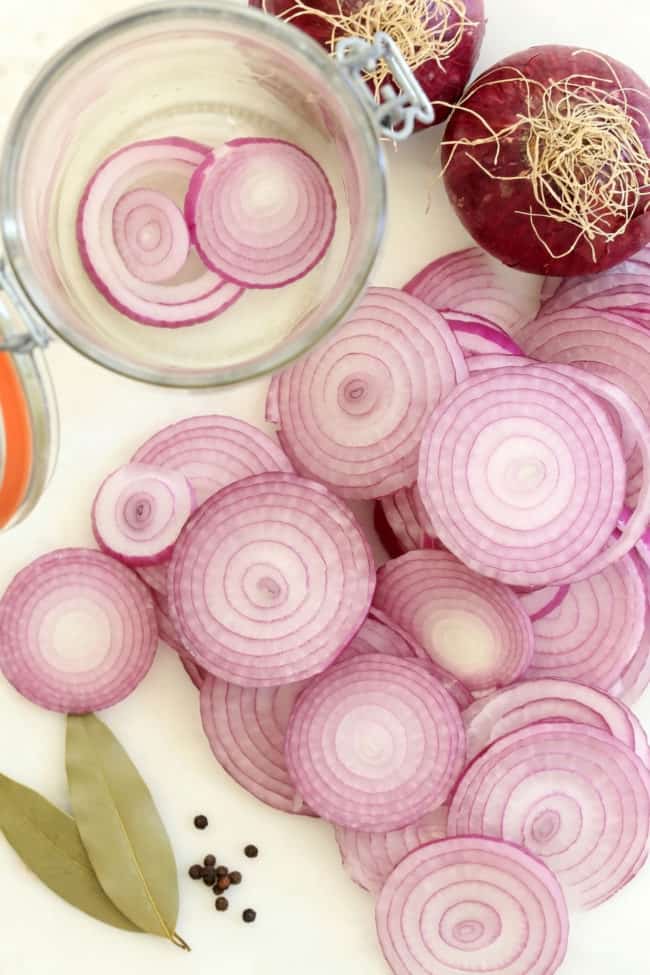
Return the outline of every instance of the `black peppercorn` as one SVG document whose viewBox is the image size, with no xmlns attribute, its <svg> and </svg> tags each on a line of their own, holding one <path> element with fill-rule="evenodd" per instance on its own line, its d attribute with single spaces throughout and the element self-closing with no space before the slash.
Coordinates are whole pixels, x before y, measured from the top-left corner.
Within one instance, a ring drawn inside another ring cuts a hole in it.
<svg viewBox="0 0 650 975">
<path fill-rule="evenodd" d="M 256 912 L 252 909 L 249 908 L 243 911 L 242 917 L 245 923 L 251 923 L 255 921 L 256 917 Z"/>
<path fill-rule="evenodd" d="M 216 874 L 214 868 L 210 867 L 206 867 L 203 872 L 203 880 L 206 886 L 214 886 L 216 878 Z"/>
<path fill-rule="evenodd" d="M 216 864 L 216 858 L 214 855 L 210 854 L 206 855 L 203 862 L 206 867 L 214 867 Z"/>
<path fill-rule="evenodd" d="M 216 877 L 223 877 L 228 875 L 228 868 L 223 865 L 219 865 L 216 869 Z"/>
<path fill-rule="evenodd" d="M 227 890 L 230 886 L 231 882 L 228 876 L 223 877 L 219 877 L 216 882 L 215 886 L 219 891 L 223 891 Z"/>
<path fill-rule="evenodd" d="M 206 816 L 201 814 L 202 815 L 197 815 L 194 819 L 194 825 L 197 829 L 204 830 L 208 825 L 208 820 Z"/>
<path fill-rule="evenodd" d="M 233 871 L 228 875 L 231 884 L 236 885 L 240 884 L 242 880 L 242 874 L 238 871 Z"/>
<path fill-rule="evenodd" d="M 216 910 L 221 912 L 227 910 L 229 905 L 228 899 L 220 895 L 215 902 L 215 906 Z"/>
<path fill-rule="evenodd" d="M 250 844 L 245 847 L 244 852 L 245 856 L 249 858 L 254 858 L 258 856 L 258 849 L 255 845 Z"/>
<path fill-rule="evenodd" d="M 190 877 L 195 880 L 200 879 L 203 875 L 203 868 L 200 864 L 196 864 L 191 866 L 188 872 Z"/>
</svg>

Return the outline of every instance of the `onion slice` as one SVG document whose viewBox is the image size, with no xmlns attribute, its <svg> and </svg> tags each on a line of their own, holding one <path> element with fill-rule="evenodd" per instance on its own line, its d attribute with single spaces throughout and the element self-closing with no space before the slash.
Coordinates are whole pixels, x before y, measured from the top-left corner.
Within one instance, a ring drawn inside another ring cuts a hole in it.
<svg viewBox="0 0 650 975">
<path fill-rule="evenodd" d="M 602 405 L 583 385 L 583 375 L 591 383 L 595 378 L 561 366 L 530 365 L 478 373 L 462 383 L 433 411 L 422 441 L 418 486 L 427 512 L 442 543 L 476 572 L 514 585 L 538 587 L 569 581 L 588 568 L 592 574 L 618 558 L 637 541 L 638 522 L 631 531 L 632 519 L 626 527 L 627 537 L 619 539 L 603 552 L 615 528 L 625 493 L 625 467 L 620 442 Z"/>
<path fill-rule="evenodd" d="M 97 542 L 104 551 L 131 566 L 161 563 L 169 557 L 180 531 L 195 507 L 195 496 L 192 486 L 182 473 L 148 465 L 128 464 L 115 471 L 104 480 L 95 498 L 92 511 L 92 527 Z"/>
<path fill-rule="evenodd" d="M 467 975 L 471 972 L 488 972 L 500 975 L 553 975 L 562 963 L 567 951 L 569 921 L 566 903 L 557 880 L 544 864 L 518 847 L 501 841 L 475 836 L 464 836 L 430 843 L 410 853 L 396 868 L 386 881 L 376 906 L 377 933 L 384 955 L 394 975 Z"/>
<path fill-rule="evenodd" d="M 388 831 L 411 824 L 444 802 L 463 765 L 465 753 L 464 732 L 457 705 L 425 665 L 415 661 L 387 657 L 382 654 L 369 654 L 334 666 L 311 683 L 298 698 L 289 723 L 285 744 L 288 771 L 305 803 L 322 817 L 341 826 L 374 831 Z"/>
<path fill-rule="evenodd" d="M 540 858 L 553 870 L 563 887 L 570 907 L 592 908 L 607 900 L 633 878 L 647 858 L 650 830 L 650 772 L 638 756 L 608 732 L 587 725 L 554 721 L 533 724 L 496 740 L 470 764 L 459 781 L 451 801 L 448 826 L 449 835 L 481 834 L 520 843 Z"/>
<path fill-rule="evenodd" d="M 492 322 L 480 316 L 451 310 L 443 312 L 443 316 L 448 323 L 458 342 L 466 358 L 470 358 L 474 356 L 494 353 L 518 355 L 522 354 L 521 348 L 504 329 Z"/>
<path fill-rule="evenodd" d="M 379 500 L 377 504 L 381 509 L 387 526 L 398 550 L 394 557 L 409 551 L 436 547 L 435 533 L 421 500 L 417 486 L 415 484 L 407 488 L 403 488 Z"/>
<path fill-rule="evenodd" d="M 69 548 L 55 551 L 39 558 L 16 575 L 0 602 L 0 631 L 3 635 L 0 666 L 5 676 L 22 695 L 42 707 L 66 713 L 83 713 L 100 710 L 116 704 L 132 692 L 149 671 L 156 651 L 158 639 L 153 601 L 144 584 L 126 567 L 103 553 L 87 549 Z"/>
<path fill-rule="evenodd" d="M 425 302 L 429 306 L 440 311 L 464 312 L 470 315 L 478 315 L 509 331 L 530 320 L 537 311 L 539 304 L 537 300 L 531 298 L 529 288 L 517 287 L 519 279 L 524 285 L 526 280 L 516 278 L 503 269 L 496 261 L 479 248 L 472 247 L 445 255 L 428 264 L 404 286 L 404 290 Z"/>
<path fill-rule="evenodd" d="M 323 168 L 301 148 L 286 141 L 267 138 L 239 138 L 228 142 L 208 154 L 193 174 L 185 202 L 185 214 L 193 242 L 206 266 L 234 284 L 249 288 L 276 288 L 284 286 L 304 276 L 322 260 L 333 238 L 336 219 L 336 200 Z"/>
<path fill-rule="evenodd" d="M 189 255 L 190 243 L 189 232 L 182 212 L 170 198 L 157 190 L 140 189 L 127 192 L 118 201 L 113 212 L 113 233 L 117 249 L 128 270 L 142 281 L 155 283 L 172 278 L 182 269 Z"/>
<path fill-rule="evenodd" d="M 206 677 L 206 673 L 193 659 L 186 649 L 179 635 L 175 624 L 171 616 L 171 611 L 166 597 L 154 591 L 153 594 L 158 631 L 160 639 L 176 652 L 185 671 L 196 688 L 200 690 Z"/>
<path fill-rule="evenodd" d="M 365 619 L 375 586 L 375 573 L 369 546 L 351 512 L 323 486 L 291 474 L 267 473 L 237 481 L 210 498 L 187 523 L 175 547 L 169 574 L 170 604 L 183 642 L 196 661 L 210 673 L 243 686 L 275 686 L 302 680 L 323 670 L 350 641 Z"/>
<path fill-rule="evenodd" d="M 416 481 L 419 443 L 431 410 L 468 374 L 462 352 L 444 319 L 419 301 L 392 288 L 370 288 L 347 321 L 311 353 L 273 379 L 267 399 L 267 419 L 279 426 L 278 437 L 298 472 L 322 481 L 343 498 L 370 499 L 385 496 Z"/>
<path fill-rule="evenodd" d="M 204 267 L 184 281 L 143 279 L 142 247 L 138 249 L 138 259 L 134 260 L 132 234 L 127 232 L 126 222 L 134 199 L 133 193 L 149 190 L 153 180 L 171 185 L 179 181 L 187 187 L 193 173 L 210 151 L 207 146 L 182 138 L 164 138 L 137 142 L 123 148 L 109 156 L 94 174 L 85 188 L 77 215 L 77 241 L 84 268 L 94 285 L 110 304 L 129 318 L 142 324 L 163 327 L 180 327 L 208 321 L 219 315 L 242 295 L 242 289 Z M 164 195 L 156 192 L 156 217 L 140 228 L 150 240 L 155 240 L 159 227 L 162 238 L 169 236 L 172 256 L 168 271 L 178 263 L 180 252 L 187 249 L 187 226 L 180 230 L 177 218 L 172 216 L 173 200 L 163 206 L 160 198 Z"/>
<path fill-rule="evenodd" d="M 458 678 L 473 692 L 488 690 L 514 682 L 527 670 L 533 657 L 533 629 L 529 618 L 518 598 L 508 587 L 477 575 L 448 553 L 441 551 L 414 551 L 387 563 L 379 569 L 374 604 L 409 632 L 437 664 Z"/>
<path fill-rule="evenodd" d="M 410 852 L 434 840 L 446 838 L 447 808 L 442 806 L 424 816 L 413 824 L 400 829 L 387 832 L 369 832 L 336 826 L 335 833 L 343 865 L 353 881 L 366 890 L 377 895 L 393 870 Z"/>
<path fill-rule="evenodd" d="M 216 759 L 229 775 L 251 794 L 267 804 L 284 812 L 310 814 L 294 787 L 287 770 L 284 752 L 285 735 L 292 709 L 306 682 L 299 682 L 279 687 L 243 688 L 210 675 L 204 682 L 201 691 L 201 716 L 205 732 Z"/>
<path fill-rule="evenodd" d="M 554 677 L 577 681 L 606 690 L 612 688 L 638 649 L 645 628 L 646 598 L 644 586 L 633 557 L 628 555 L 591 578 L 570 585 L 568 593 L 558 605 L 533 622 L 535 652 L 526 676 L 530 678 Z M 533 597 L 521 596 L 523 604 L 526 608 L 532 598 L 538 601 L 546 591 L 551 602 L 555 590 L 544 590 Z"/>
<path fill-rule="evenodd" d="M 647 737 L 638 720 L 628 708 L 618 700 L 606 693 L 573 681 L 546 678 L 524 681 L 498 691 L 475 702 L 463 712 L 467 738 L 468 762 L 474 758 L 495 740 L 532 724 L 551 721 L 566 721 L 589 725 L 608 733 L 636 752 L 644 764 L 648 765 L 649 754 Z"/>
</svg>

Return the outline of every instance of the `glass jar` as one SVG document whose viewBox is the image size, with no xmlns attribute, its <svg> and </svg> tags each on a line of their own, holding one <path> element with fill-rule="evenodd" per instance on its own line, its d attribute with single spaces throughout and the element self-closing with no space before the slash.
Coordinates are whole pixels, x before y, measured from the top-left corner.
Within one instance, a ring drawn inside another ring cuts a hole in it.
<svg viewBox="0 0 650 975">
<path fill-rule="evenodd" d="M 20 102 L 7 133 L 0 173 L 0 528 L 14 523 L 28 512 L 43 490 L 55 456 L 56 412 L 44 358 L 44 347 L 52 333 L 100 365 L 135 379 L 175 387 L 214 387 L 246 380 L 276 370 L 300 355 L 337 325 L 364 291 L 384 230 L 386 190 L 383 155 L 372 114 L 338 63 L 301 31 L 254 9 L 207 1 L 149 6 L 110 21 L 70 44 L 45 66 Z M 324 168 L 337 199 L 336 234 L 324 260 L 303 279 L 273 292 L 250 290 L 214 321 L 183 328 L 155 328 L 135 323 L 113 308 L 93 286 L 81 263 L 76 238 L 76 214 L 84 186 L 108 154 L 134 141 L 173 135 L 217 146 L 231 138 L 254 135 L 283 138 L 306 149 Z"/>
</svg>

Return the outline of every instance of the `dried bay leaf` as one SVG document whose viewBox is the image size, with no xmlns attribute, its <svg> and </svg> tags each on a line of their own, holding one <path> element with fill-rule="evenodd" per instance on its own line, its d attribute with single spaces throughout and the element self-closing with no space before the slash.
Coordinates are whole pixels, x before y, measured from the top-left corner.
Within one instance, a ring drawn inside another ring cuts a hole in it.
<svg viewBox="0 0 650 975">
<path fill-rule="evenodd" d="M 178 890 L 177 869 L 169 839 L 149 791 L 129 757 L 108 727 L 92 715 L 67 716 L 66 763 L 71 804 L 82 840 L 99 881 L 111 901 L 141 930 L 169 939 L 181 947 L 188 947 L 175 932 L 178 912 Z"/>
<path fill-rule="evenodd" d="M 74 820 L 36 792 L 0 773 L 0 828 L 15 851 L 25 864 L 45 885 L 70 904 L 94 918 L 112 926 L 129 931 L 138 931 L 137 927 L 116 908 L 100 885 L 82 842 Z"/>
</svg>

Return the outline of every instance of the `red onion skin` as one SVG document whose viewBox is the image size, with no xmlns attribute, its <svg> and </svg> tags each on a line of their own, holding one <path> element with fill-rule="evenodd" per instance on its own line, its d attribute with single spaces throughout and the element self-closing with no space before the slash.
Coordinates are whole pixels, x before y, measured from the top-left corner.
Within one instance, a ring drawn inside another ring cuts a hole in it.
<svg viewBox="0 0 650 975">
<path fill-rule="evenodd" d="M 525 271 L 546 275 L 572 276 L 605 270 L 631 256 L 650 240 L 650 213 L 644 213 L 641 203 L 626 232 L 609 243 L 603 236 L 592 240 L 596 261 L 588 241 L 581 239 L 571 253 L 564 257 L 552 257 L 534 233 L 528 214 L 539 210 L 528 181 L 513 182 L 497 179 L 484 173 L 469 155 L 490 171 L 506 177 L 520 175 L 525 167 L 525 127 L 521 127 L 522 136 L 502 139 L 498 166 L 494 166 L 495 142 L 490 142 L 468 148 L 458 147 L 450 164 L 451 146 L 443 145 L 442 154 L 447 192 L 460 220 L 478 244 L 509 266 Z M 549 79 L 560 80 L 577 73 L 596 77 L 603 88 L 614 92 L 620 89 L 608 67 L 609 63 L 624 89 L 646 151 L 650 154 L 650 124 L 647 120 L 649 88 L 636 73 L 613 58 L 564 46 L 546 45 L 531 48 L 504 59 L 476 80 L 467 93 L 463 107 L 479 114 L 496 132 L 513 123 L 518 113 L 527 111 L 526 90 L 522 81 L 490 85 L 489 81 L 511 78 L 516 68 L 533 81 L 547 84 Z M 575 226 L 539 217 L 535 222 L 538 232 L 554 254 L 562 254 L 576 241 L 579 231 Z M 486 130 L 479 118 L 458 108 L 451 116 L 444 134 L 444 143 L 485 138 Z M 533 112 L 536 108 L 534 95 L 531 99 Z M 621 225 L 612 224 L 612 231 Z"/>
<path fill-rule="evenodd" d="M 442 67 L 433 59 L 414 71 L 416 77 L 430 101 L 444 103 L 455 103 L 461 96 L 468 82 L 479 55 L 485 33 L 486 22 L 484 0 L 465 0 L 466 16 L 468 22 L 458 46 L 442 63 Z M 292 19 L 291 23 L 330 51 L 331 26 L 317 16 L 305 15 Z M 315 0 L 309 5 L 328 14 L 337 14 L 342 10 L 343 14 L 353 13 L 363 6 L 363 0 L 341 0 Z M 249 5 L 276 16 L 283 17 L 294 5 L 294 0 L 249 0 Z M 439 124 L 449 116 L 451 108 L 444 104 L 435 104 L 435 124 Z M 453 37 L 458 23 L 458 14 L 451 10 L 449 35 Z M 436 22 L 435 11 L 432 9 L 431 26 L 435 27 Z M 425 128 L 419 124 L 415 128 Z"/>
</svg>

